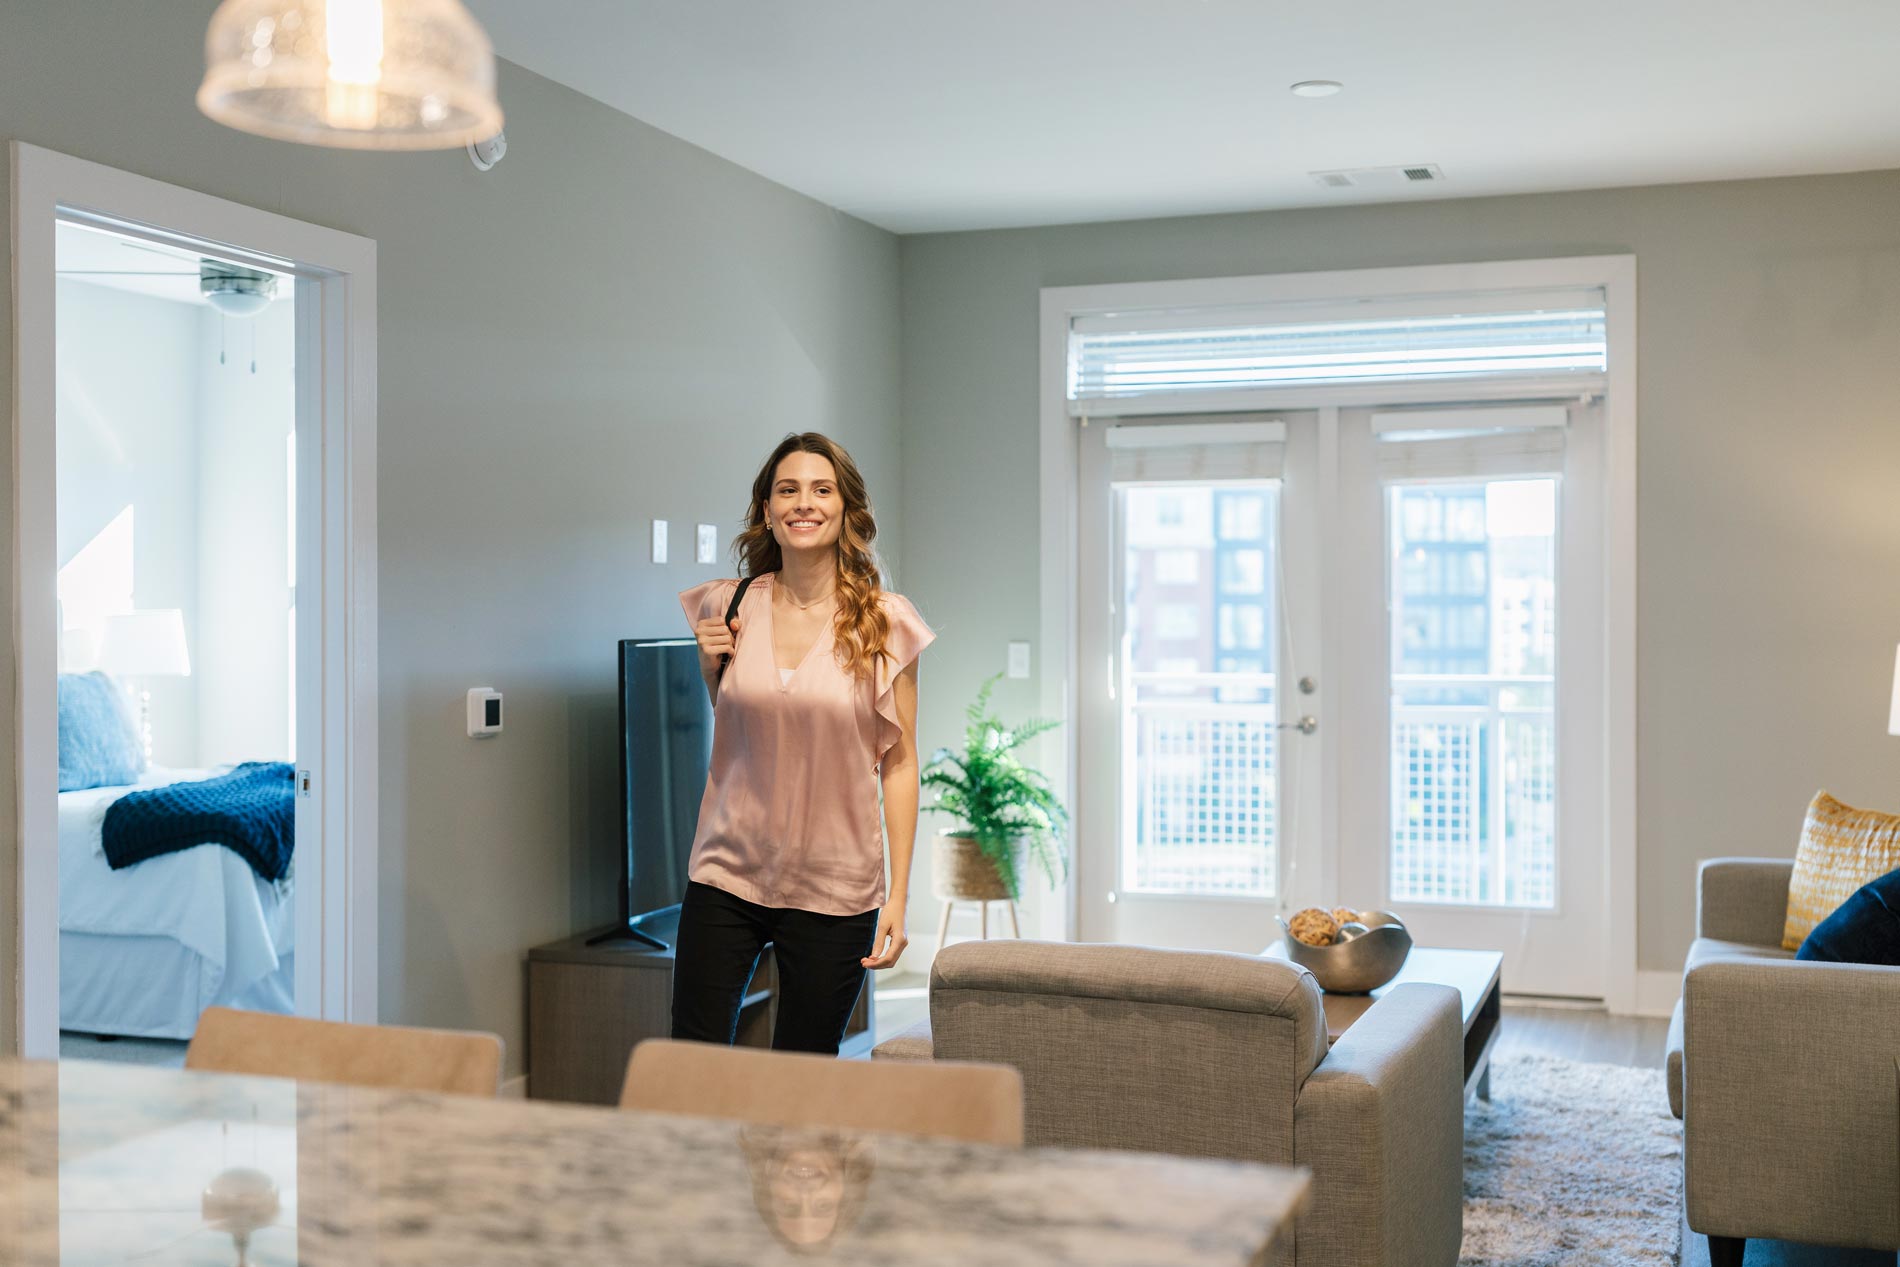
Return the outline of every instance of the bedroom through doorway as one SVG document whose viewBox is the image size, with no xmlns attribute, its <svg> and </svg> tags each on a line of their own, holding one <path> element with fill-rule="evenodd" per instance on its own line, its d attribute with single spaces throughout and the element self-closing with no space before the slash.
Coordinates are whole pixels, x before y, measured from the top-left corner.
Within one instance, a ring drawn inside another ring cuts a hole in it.
<svg viewBox="0 0 1900 1267">
<path fill-rule="evenodd" d="M 18 1055 L 177 1063 L 206 1006 L 221 1005 L 361 1023 L 377 1021 L 378 839 L 375 241 L 17 142 L 12 143 L 15 608 L 18 886 Z"/>
<path fill-rule="evenodd" d="M 59 1018 L 61 1056 L 178 1065 L 205 1006 L 296 1012 L 296 937 L 297 497 L 295 287 L 290 275 L 66 220 L 56 225 Z"/>
</svg>

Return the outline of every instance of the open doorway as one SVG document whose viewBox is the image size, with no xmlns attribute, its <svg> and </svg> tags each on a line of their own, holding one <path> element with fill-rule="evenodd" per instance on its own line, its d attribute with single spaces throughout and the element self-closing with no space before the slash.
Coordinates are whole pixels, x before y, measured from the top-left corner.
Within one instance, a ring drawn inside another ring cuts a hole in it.
<svg viewBox="0 0 1900 1267">
<path fill-rule="evenodd" d="M 296 394 L 294 277 L 68 220 L 57 225 L 57 561 L 59 780 L 59 1014 L 61 1056 L 177 1064 L 205 1006 L 295 1012 Z"/>
<path fill-rule="evenodd" d="M 224 1005 L 364 1022 L 376 1018 L 375 398 L 374 243 L 28 146 L 14 144 L 17 579 L 21 1043 L 23 1054 L 177 1062 L 204 1006 Z"/>
</svg>

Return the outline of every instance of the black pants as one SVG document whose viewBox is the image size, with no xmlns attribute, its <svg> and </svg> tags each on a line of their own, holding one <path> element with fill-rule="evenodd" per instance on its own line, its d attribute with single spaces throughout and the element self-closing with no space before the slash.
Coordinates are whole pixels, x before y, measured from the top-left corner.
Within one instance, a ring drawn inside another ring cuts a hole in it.
<svg viewBox="0 0 1900 1267">
<path fill-rule="evenodd" d="M 713 886 L 689 881 L 678 928 L 672 1004 L 672 1038 L 732 1045 L 735 1037 L 741 1003 L 765 943 L 772 943 L 777 965 L 777 1014 L 771 1047 L 778 1050 L 836 1054 L 868 972 L 860 961 L 870 954 L 880 912 L 875 909 L 858 915 L 838 916 L 754 904 Z"/>
</svg>

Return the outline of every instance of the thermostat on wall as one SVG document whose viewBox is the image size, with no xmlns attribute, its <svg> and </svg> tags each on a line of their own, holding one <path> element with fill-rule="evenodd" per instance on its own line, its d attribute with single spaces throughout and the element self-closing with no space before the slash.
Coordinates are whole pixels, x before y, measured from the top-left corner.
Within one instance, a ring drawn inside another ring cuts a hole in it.
<svg viewBox="0 0 1900 1267">
<path fill-rule="evenodd" d="M 502 695 L 491 688 L 471 688 L 467 694 L 467 724 L 469 737 L 484 738 L 498 734 L 503 730 L 502 707 Z"/>
</svg>

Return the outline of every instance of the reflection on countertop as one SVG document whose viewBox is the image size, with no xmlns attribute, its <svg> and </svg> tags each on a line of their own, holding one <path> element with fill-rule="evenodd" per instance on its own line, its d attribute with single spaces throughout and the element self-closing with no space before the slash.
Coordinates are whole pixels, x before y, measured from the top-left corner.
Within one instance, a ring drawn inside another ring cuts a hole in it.
<svg viewBox="0 0 1900 1267">
<path fill-rule="evenodd" d="M 103 1064 L 0 1061 L 0 1262 L 28 1267 L 100 1267 L 133 1259 L 187 1267 L 573 1263 L 787 1264 L 813 1261 L 890 1264 L 1254 1264 L 1306 1198 L 1305 1173 L 1284 1168 L 1116 1153 L 1008 1149 L 900 1136 L 777 1127 L 539 1103 L 438 1096 Z"/>
</svg>

